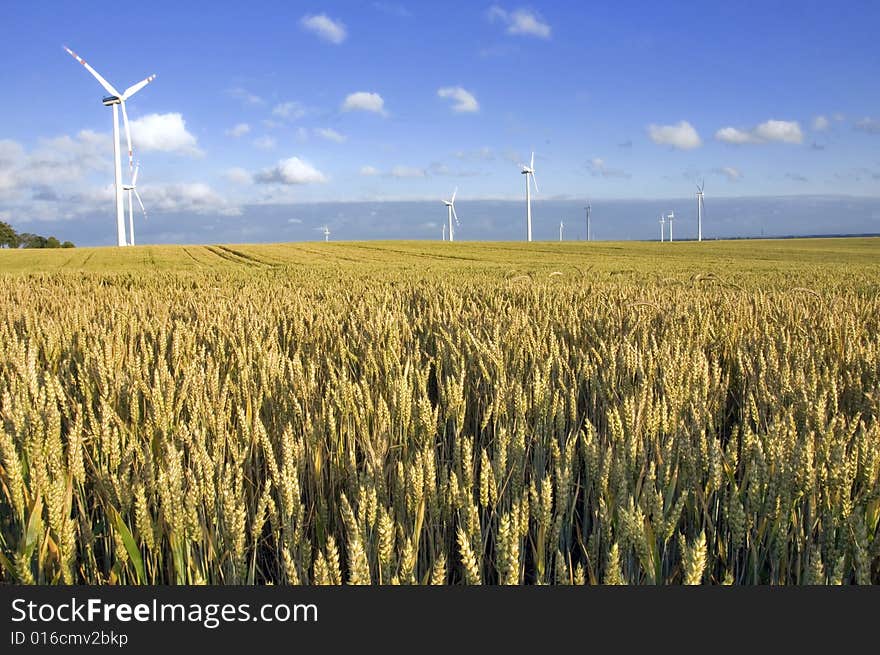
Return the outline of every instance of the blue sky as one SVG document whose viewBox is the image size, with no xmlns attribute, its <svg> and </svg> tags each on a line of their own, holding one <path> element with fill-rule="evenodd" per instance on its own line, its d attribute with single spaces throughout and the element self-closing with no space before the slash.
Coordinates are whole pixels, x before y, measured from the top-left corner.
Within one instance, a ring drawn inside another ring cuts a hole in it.
<svg viewBox="0 0 880 655">
<path fill-rule="evenodd" d="M 143 164 L 138 188 L 152 216 L 204 226 L 206 216 L 243 224 L 296 203 L 440 199 L 457 187 L 460 208 L 477 199 L 522 199 L 524 182 L 516 165 L 535 150 L 540 201 L 594 199 L 611 201 L 690 198 L 695 180 L 705 176 L 707 201 L 721 197 L 828 195 L 880 196 L 880 49 L 875 41 L 880 9 L 878 2 L 590 3 L 259 2 L 229 4 L 153 2 L 132 6 L 130 19 L 110 3 L 16 3 L 4 7 L 5 38 L 0 39 L 4 96 L 15 100 L 0 104 L 0 219 L 15 223 L 58 222 L 32 230 L 47 232 L 93 221 L 112 226 L 111 112 L 100 104 L 102 88 L 60 48 L 66 44 L 122 89 L 154 72 L 158 78 L 128 102 L 136 157 Z M 413 226 L 426 226 L 441 217 L 413 217 Z"/>
</svg>

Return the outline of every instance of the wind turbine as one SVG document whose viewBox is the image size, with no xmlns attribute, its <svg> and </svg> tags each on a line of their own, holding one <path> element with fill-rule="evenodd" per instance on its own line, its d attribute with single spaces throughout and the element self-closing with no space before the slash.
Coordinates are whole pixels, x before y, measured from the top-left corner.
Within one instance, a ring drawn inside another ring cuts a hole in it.
<svg viewBox="0 0 880 655">
<path fill-rule="evenodd" d="M 328 226 L 324 225 L 321 229 L 325 239 L 325 243 L 329 241 L 330 231 Z"/>
<path fill-rule="evenodd" d="M 586 215 L 587 235 L 586 240 L 589 241 L 591 240 L 590 236 L 591 232 L 591 205 L 589 202 L 586 207 Z"/>
<path fill-rule="evenodd" d="M 455 211 L 454 204 L 455 197 L 457 193 L 457 186 L 452 195 L 452 197 L 450 201 L 444 200 L 442 201 L 447 208 L 448 216 L 448 222 L 449 242 L 454 241 L 454 236 L 453 217 L 455 217 L 455 224 L 460 225 L 459 220 Z"/>
<path fill-rule="evenodd" d="M 535 188 L 535 192 L 538 193 L 538 188 L 535 177 L 534 162 L 534 152 L 531 152 L 530 166 L 521 165 L 521 173 L 526 175 L 526 201 L 527 209 L 526 213 L 527 223 L 527 241 L 532 242 L 531 198 L 529 180 L 530 177 Z"/>
<path fill-rule="evenodd" d="M 564 225 L 563 221 L 560 221 L 559 230 L 559 238 L 560 242 L 563 241 L 563 235 Z"/>
<path fill-rule="evenodd" d="M 674 212 L 672 209 L 668 215 L 669 229 L 669 241 L 672 242 L 673 240 L 673 228 Z"/>
<path fill-rule="evenodd" d="M 698 241 L 702 241 L 702 219 L 704 207 L 704 195 L 703 191 L 705 182 L 703 179 L 701 184 L 697 186 L 697 205 L 698 227 Z"/>
<path fill-rule="evenodd" d="M 125 127 L 129 153 L 129 161 L 130 175 L 133 175 L 133 161 L 130 131 L 125 102 L 154 79 L 156 75 L 151 75 L 143 80 L 129 87 L 121 94 L 84 60 L 66 46 L 62 46 L 67 52 L 87 69 L 110 95 L 103 97 L 102 101 L 105 106 L 111 106 L 113 110 L 113 134 L 115 177 L 115 186 L 117 225 L 117 241 L 119 246 L 126 246 L 123 199 L 123 190 L 119 144 L 119 106 L 121 106 Z"/>
<path fill-rule="evenodd" d="M 659 220 L 660 228 L 661 243 L 664 242 L 665 229 L 665 215 L 661 213 Z"/>
<path fill-rule="evenodd" d="M 443 224 L 442 229 L 442 240 L 445 241 L 446 241 L 446 224 Z"/>
<path fill-rule="evenodd" d="M 128 191 L 129 219 L 129 245 L 134 246 L 135 244 L 133 217 L 133 203 L 132 194 L 136 198 L 146 219 L 147 213 L 143 203 L 137 191 L 136 185 L 139 169 L 139 162 L 135 168 L 131 178 L 130 184 L 123 186 L 123 191 Z"/>
</svg>

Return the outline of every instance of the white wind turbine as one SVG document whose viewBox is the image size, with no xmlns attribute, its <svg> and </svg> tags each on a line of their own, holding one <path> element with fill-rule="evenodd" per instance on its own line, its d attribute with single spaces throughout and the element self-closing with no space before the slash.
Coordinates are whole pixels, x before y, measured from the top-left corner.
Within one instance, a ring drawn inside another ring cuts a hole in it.
<svg viewBox="0 0 880 655">
<path fill-rule="evenodd" d="M 702 220 L 704 208 L 704 195 L 703 191 L 705 183 L 703 179 L 701 184 L 697 186 L 697 206 L 698 228 L 698 241 L 702 242 Z"/>
<path fill-rule="evenodd" d="M 527 241 L 532 242 L 531 198 L 529 180 L 530 177 L 535 188 L 535 192 L 538 193 L 538 188 L 535 177 L 534 162 L 534 152 L 532 152 L 529 166 L 522 164 L 521 167 L 522 169 L 520 173 L 526 176 L 526 201 L 527 209 L 526 213 L 527 225 Z"/>
<path fill-rule="evenodd" d="M 669 224 L 669 241 L 672 242 L 673 240 L 673 226 L 674 214 L 674 210 L 671 210 L 667 216 Z"/>
<path fill-rule="evenodd" d="M 661 237 L 660 241 L 664 243 L 665 227 L 665 215 L 661 213 L 659 220 L 660 228 L 660 235 Z"/>
<path fill-rule="evenodd" d="M 117 241 L 119 246 L 125 246 L 126 242 L 123 201 L 123 189 L 119 143 L 119 128 L 118 107 L 121 105 L 128 145 L 130 176 L 133 176 L 133 162 L 130 131 L 125 102 L 154 79 L 156 75 L 151 75 L 143 80 L 129 87 L 122 94 L 118 91 L 85 61 L 67 47 L 63 46 L 67 52 L 87 69 L 110 95 L 101 99 L 105 106 L 112 106 L 113 112 L 113 134 L 115 177 L 116 210 L 117 218 Z"/>
<path fill-rule="evenodd" d="M 443 224 L 442 229 L 442 240 L 445 241 L 446 239 L 446 224 Z"/>
<path fill-rule="evenodd" d="M 325 239 L 325 243 L 329 241 L 330 231 L 329 227 L 327 225 L 323 225 L 321 229 Z"/>
<path fill-rule="evenodd" d="M 457 187 L 456 187 L 450 200 L 444 200 L 442 201 L 447 208 L 448 218 L 448 226 L 449 242 L 454 241 L 454 233 L 453 218 L 454 216 L 456 225 L 461 225 L 455 211 L 454 204 L 455 197 L 457 193 Z M 444 234 L 444 240 L 445 238 L 445 232 Z"/>
<path fill-rule="evenodd" d="M 586 240 L 589 241 L 591 240 L 590 236 L 591 232 L 591 205 L 589 202 L 586 207 L 586 221 L 587 233 Z"/>
<path fill-rule="evenodd" d="M 559 242 L 563 241 L 563 237 L 564 223 L 563 221 L 560 221 L 559 230 Z"/>
<path fill-rule="evenodd" d="M 145 220 L 147 216 L 147 213 L 143 203 L 137 191 L 136 185 L 139 169 L 139 162 L 135 167 L 131 179 L 130 184 L 123 186 L 123 191 L 128 191 L 129 219 L 129 245 L 134 246 L 135 242 L 133 218 L 133 202 L 132 195 L 136 198 L 142 210 Z"/>
</svg>

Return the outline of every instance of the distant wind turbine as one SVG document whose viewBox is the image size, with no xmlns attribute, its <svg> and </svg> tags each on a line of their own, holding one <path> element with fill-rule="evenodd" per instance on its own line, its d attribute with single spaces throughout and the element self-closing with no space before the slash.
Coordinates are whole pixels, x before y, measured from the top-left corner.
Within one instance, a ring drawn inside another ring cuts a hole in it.
<svg viewBox="0 0 880 655">
<path fill-rule="evenodd" d="M 448 225 L 449 241 L 454 241 L 454 237 L 453 216 L 455 219 L 455 223 L 460 226 L 460 223 L 456 214 L 454 205 L 455 197 L 457 193 L 457 186 L 452 195 L 451 200 L 443 200 L 442 202 L 446 205 L 448 213 Z"/>
<path fill-rule="evenodd" d="M 130 132 L 125 102 L 154 79 L 156 75 L 151 75 L 143 80 L 129 87 L 122 94 L 117 90 L 84 60 L 67 47 L 63 46 L 68 53 L 88 70 L 110 95 L 103 97 L 102 101 L 105 106 L 112 106 L 113 112 L 113 136 L 115 175 L 115 189 L 117 224 L 117 242 L 119 246 L 126 246 L 123 198 L 123 188 L 119 144 L 119 126 L 118 109 L 121 105 L 124 120 L 129 152 L 130 176 L 133 175 L 133 161 Z"/>
<path fill-rule="evenodd" d="M 563 221 L 560 221 L 559 230 L 559 238 L 560 242 L 563 241 L 563 237 L 564 223 Z"/>
<path fill-rule="evenodd" d="M 329 241 L 330 231 L 329 227 L 327 225 L 323 225 L 321 229 L 325 239 L 325 243 Z"/>
<path fill-rule="evenodd" d="M 589 202 L 586 206 L 586 219 L 587 233 L 586 240 L 589 241 L 591 240 L 591 205 Z"/>
<path fill-rule="evenodd" d="M 673 226 L 674 214 L 674 210 L 671 210 L 668 215 L 669 229 L 669 241 L 672 242 L 673 240 Z"/>
<path fill-rule="evenodd" d="M 136 198 L 142 210 L 145 220 L 147 217 L 147 213 L 143 203 L 137 191 L 136 186 L 140 163 L 135 166 L 129 185 L 123 185 L 123 191 L 128 191 L 129 219 L 129 245 L 134 246 L 135 242 L 133 218 L 133 202 L 132 195 Z"/>
<path fill-rule="evenodd" d="M 534 160 L 534 152 L 532 152 L 529 166 L 521 165 L 521 173 L 526 175 L 526 201 L 527 209 L 526 213 L 527 223 L 527 241 L 531 242 L 532 240 L 531 198 L 530 192 L 529 177 L 534 185 L 536 194 L 538 193 L 538 188 L 535 177 Z"/>
<path fill-rule="evenodd" d="M 446 239 L 446 224 L 443 224 L 442 229 L 442 240 L 445 241 Z"/>
<path fill-rule="evenodd" d="M 702 220 L 704 208 L 704 195 L 703 191 L 705 183 L 703 179 L 701 184 L 697 186 L 697 205 L 698 227 L 698 241 L 702 241 Z"/>
<path fill-rule="evenodd" d="M 661 213 L 659 220 L 660 228 L 660 237 L 661 235 L 660 243 L 664 242 L 665 229 L 665 215 Z"/>
</svg>

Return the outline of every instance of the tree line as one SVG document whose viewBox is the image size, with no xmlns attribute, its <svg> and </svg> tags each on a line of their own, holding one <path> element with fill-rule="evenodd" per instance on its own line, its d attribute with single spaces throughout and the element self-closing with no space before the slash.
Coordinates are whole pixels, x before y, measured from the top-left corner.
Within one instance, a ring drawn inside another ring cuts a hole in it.
<svg viewBox="0 0 880 655">
<path fill-rule="evenodd" d="M 16 232 L 7 222 L 0 221 L 0 248 L 72 248 L 76 245 L 70 241 L 61 242 L 54 236 L 45 237 L 40 235 L 25 232 L 21 233 Z"/>
</svg>

